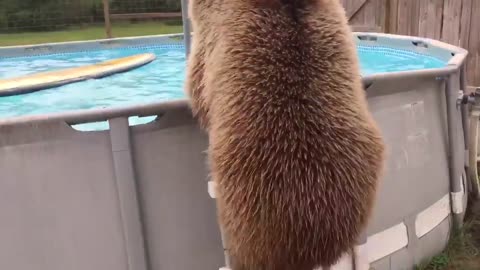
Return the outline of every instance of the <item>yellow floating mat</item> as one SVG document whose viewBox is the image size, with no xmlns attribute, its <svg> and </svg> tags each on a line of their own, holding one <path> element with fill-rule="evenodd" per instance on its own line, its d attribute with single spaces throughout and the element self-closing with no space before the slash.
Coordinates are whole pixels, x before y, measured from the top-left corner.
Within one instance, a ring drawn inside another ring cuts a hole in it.
<svg viewBox="0 0 480 270">
<path fill-rule="evenodd" d="M 39 73 L 8 79 L 0 79 L 0 96 L 7 96 L 27 93 L 39 90 L 63 85 L 84 80 L 100 78 L 114 74 L 127 71 L 147 64 L 153 61 L 157 57 L 153 54 L 149 53 L 147 54 L 141 54 L 107 61 L 96 64 L 86 66 Z"/>
</svg>

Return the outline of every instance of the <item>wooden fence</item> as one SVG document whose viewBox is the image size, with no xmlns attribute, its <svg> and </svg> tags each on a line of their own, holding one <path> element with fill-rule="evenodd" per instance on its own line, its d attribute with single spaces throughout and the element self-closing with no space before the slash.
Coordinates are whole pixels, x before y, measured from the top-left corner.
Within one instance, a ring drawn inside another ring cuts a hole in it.
<svg viewBox="0 0 480 270">
<path fill-rule="evenodd" d="M 354 28 L 359 30 L 366 29 L 388 33 L 425 37 L 437 39 L 458 46 L 465 48 L 469 51 L 468 66 L 468 81 L 470 86 L 480 86 L 480 0 L 341 0 L 343 3 L 350 21 Z"/>
</svg>

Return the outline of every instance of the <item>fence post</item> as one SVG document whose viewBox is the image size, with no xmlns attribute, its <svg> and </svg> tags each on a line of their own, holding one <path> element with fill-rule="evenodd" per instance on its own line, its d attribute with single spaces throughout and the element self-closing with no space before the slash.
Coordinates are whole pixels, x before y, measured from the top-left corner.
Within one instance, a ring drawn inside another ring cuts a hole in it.
<svg viewBox="0 0 480 270">
<path fill-rule="evenodd" d="M 384 16 L 385 18 L 383 29 L 385 33 L 391 33 L 391 25 L 390 21 L 391 11 L 391 4 L 392 4 L 390 0 L 384 0 L 385 2 L 385 13 L 386 15 Z"/>
<path fill-rule="evenodd" d="M 108 38 L 112 38 L 112 31 L 111 26 L 110 15 L 109 0 L 103 0 L 103 5 L 105 24 L 105 29 L 107 37 Z"/>
<path fill-rule="evenodd" d="M 188 0 L 181 0 L 181 4 L 182 18 L 183 24 L 184 40 L 186 51 L 187 58 L 190 52 L 191 44 L 191 36 L 190 21 L 188 15 Z"/>
</svg>

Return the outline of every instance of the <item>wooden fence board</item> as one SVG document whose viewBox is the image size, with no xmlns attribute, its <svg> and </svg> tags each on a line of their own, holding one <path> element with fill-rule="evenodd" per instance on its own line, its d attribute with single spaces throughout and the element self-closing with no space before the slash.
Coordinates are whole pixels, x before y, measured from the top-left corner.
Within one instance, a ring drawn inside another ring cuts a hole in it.
<svg viewBox="0 0 480 270">
<path fill-rule="evenodd" d="M 375 0 L 375 4 L 376 4 L 373 8 L 379 12 L 379 14 L 377 13 L 375 24 L 381 28 L 383 32 L 384 30 L 385 32 L 387 21 L 388 16 L 386 15 L 387 11 L 387 2 L 389 1 L 379 0 Z"/>
<path fill-rule="evenodd" d="M 460 27 L 461 17 L 462 1 L 456 0 L 445 0 L 444 2 L 443 23 L 444 27 L 442 28 L 442 32 L 441 39 L 446 42 L 455 45 L 459 45 L 460 41 Z"/>
<path fill-rule="evenodd" d="M 409 11 L 411 15 L 411 17 L 409 17 L 410 23 L 410 35 L 414 36 L 418 36 L 419 34 L 419 27 L 420 7 L 420 3 L 423 1 L 414 0 L 410 0 L 409 2 L 409 6 L 410 10 Z"/>
<path fill-rule="evenodd" d="M 434 0 L 436 5 L 435 6 L 434 11 L 435 9 L 435 15 L 437 19 L 435 23 L 434 32 L 435 30 L 435 38 L 437 39 L 441 39 L 441 35 L 443 26 L 442 20 L 443 12 L 444 4 L 443 6 L 442 0 Z"/>
<path fill-rule="evenodd" d="M 420 11 L 419 9 L 420 5 L 420 1 L 416 0 L 398 0 L 396 28 L 396 33 L 404 35 L 409 35 L 418 36 L 419 28 L 419 15 Z"/>
<path fill-rule="evenodd" d="M 472 3 L 473 0 L 463 0 L 462 3 L 461 23 L 460 26 L 460 46 L 464 48 L 468 48 L 469 44 L 469 40 L 471 28 Z"/>
<path fill-rule="evenodd" d="M 354 16 L 363 8 L 367 1 L 368 0 L 356 0 L 358 1 L 354 1 L 349 10 L 347 10 L 347 17 L 350 19 Z"/>
<path fill-rule="evenodd" d="M 388 19 L 386 23 L 387 28 L 386 31 L 388 33 L 398 33 L 397 23 L 398 17 L 398 12 L 399 0 L 387 0 L 387 5 L 386 3 L 387 9 Z"/>
<path fill-rule="evenodd" d="M 441 39 L 442 24 L 443 0 L 426 0 L 422 1 L 419 1 L 419 15 L 418 36 L 437 39 Z"/>
<path fill-rule="evenodd" d="M 480 59 L 479 55 L 480 49 L 480 5 L 480 0 L 472 0 L 472 6 L 471 27 L 468 50 L 470 54 L 469 61 L 469 79 L 474 82 L 476 86 L 480 85 Z"/>
</svg>

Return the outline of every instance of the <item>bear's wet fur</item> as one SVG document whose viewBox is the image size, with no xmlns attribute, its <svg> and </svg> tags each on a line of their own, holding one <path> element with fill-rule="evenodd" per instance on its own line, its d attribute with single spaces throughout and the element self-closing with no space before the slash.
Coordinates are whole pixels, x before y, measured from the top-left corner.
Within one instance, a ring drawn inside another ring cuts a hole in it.
<svg viewBox="0 0 480 270">
<path fill-rule="evenodd" d="M 344 10 L 338 0 L 191 0 L 190 13 L 193 28 L 192 51 L 188 59 L 186 91 L 190 99 L 192 111 L 209 135 L 209 164 L 212 178 L 217 184 L 217 202 L 219 223 L 225 233 L 233 270 L 307 270 L 334 265 L 343 255 L 351 250 L 370 217 L 376 196 L 378 182 L 383 173 L 385 150 L 383 138 L 369 110 L 361 79 L 355 44 Z"/>
</svg>

